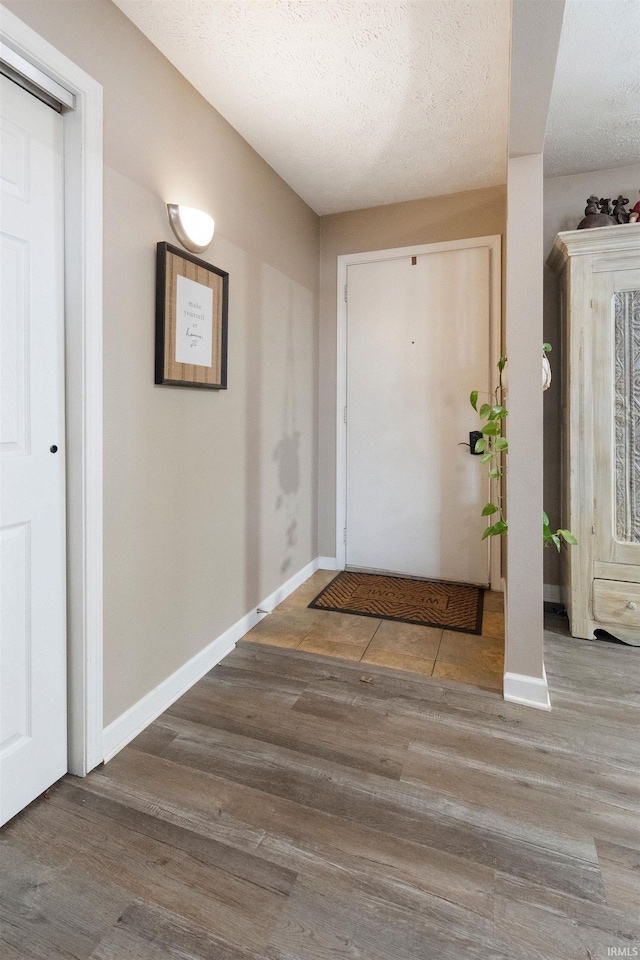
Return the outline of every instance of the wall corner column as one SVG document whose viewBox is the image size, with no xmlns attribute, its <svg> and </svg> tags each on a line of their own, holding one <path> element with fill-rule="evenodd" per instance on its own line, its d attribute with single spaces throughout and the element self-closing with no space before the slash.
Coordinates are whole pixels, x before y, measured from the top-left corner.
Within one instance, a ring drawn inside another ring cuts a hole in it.
<svg viewBox="0 0 640 960">
<path fill-rule="evenodd" d="M 543 401 L 541 367 L 543 330 L 543 151 L 566 0 L 512 0 L 508 174 L 507 179 L 506 306 L 507 393 L 509 450 L 507 469 L 507 513 L 509 528 L 506 556 L 506 626 L 504 692 L 505 699 L 544 709 L 550 708 L 543 649 L 543 553 L 542 536 L 543 484 Z"/>
<path fill-rule="evenodd" d="M 508 430 L 510 445 L 507 465 L 508 519 L 506 625 L 504 692 L 505 699 L 545 709 L 550 707 L 543 655 L 543 547 L 542 543 L 543 449 L 543 398 L 541 378 L 541 363 L 543 336 L 543 162 L 542 153 L 510 158 L 508 172 L 506 328 Z"/>
</svg>

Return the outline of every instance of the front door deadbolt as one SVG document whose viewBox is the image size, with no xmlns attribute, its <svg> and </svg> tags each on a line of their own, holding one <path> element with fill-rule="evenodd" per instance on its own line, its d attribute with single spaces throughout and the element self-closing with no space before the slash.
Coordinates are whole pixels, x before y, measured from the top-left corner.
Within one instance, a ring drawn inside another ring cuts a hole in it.
<svg viewBox="0 0 640 960">
<path fill-rule="evenodd" d="M 481 455 L 482 451 L 476 451 L 476 442 L 482 438 L 482 432 L 477 430 L 469 432 L 469 439 L 470 453 L 473 455 Z"/>
</svg>

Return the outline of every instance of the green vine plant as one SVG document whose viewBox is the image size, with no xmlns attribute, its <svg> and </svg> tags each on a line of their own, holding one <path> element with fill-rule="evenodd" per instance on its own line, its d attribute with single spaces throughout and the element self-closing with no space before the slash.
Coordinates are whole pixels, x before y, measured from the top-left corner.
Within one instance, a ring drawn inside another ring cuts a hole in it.
<svg viewBox="0 0 640 960">
<path fill-rule="evenodd" d="M 481 428 L 481 438 L 476 441 L 474 452 L 481 455 L 481 462 L 488 465 L 488 478 L 496 481 L 496 502 L 487 502 L 482 511 L 482 516 L 491 518 L 490 522 L 483 533 L 482 539 L 506 534 L 508 530 L 502 486 L 502 457 L 508 453 L 509 447 L 508 440 L 503 435 L 503 423 L 509 412 L 503 405 L 503 383 L 502 376 L 507 360 L 505 355 L 498 360 L 498 384 L 492 393 L 486 394 L 488 401 L 481 404 L 478 410 L 479 391 L 475 390 L 470 393 L 470 403 L 483 422 Z M 577 541 L 570 531 L 565 529 L 558 529 L 554 532 L 550 527 L 548 515 L 543 510 L 542 521 L 542 535 L 544 547 L 552 543 L 559 552 L 563 541 L 570 545 L 576 545 Z M 547 342 L 543 346 L 543 353 L 551 352 L 551 346 Z"/>
</svg>

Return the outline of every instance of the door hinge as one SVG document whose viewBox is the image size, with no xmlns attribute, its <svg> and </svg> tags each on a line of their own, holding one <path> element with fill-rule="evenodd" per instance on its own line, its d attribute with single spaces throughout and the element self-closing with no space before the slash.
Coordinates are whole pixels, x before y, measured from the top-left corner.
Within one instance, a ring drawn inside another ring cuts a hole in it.
<svg viewBox="0 0 640 960">
<path fill-rule="evenodd" d="M 344 290 L 344 301 L 347 302 L 348 300 L 347 290 L 347 286 L 345 283 Z"/>
<path fill-rule="evenodd" d="M 347 406 L 345 406 L 344 409 L 343 416 L 345 425 L 347 422 Z"/>
<path fill-rule="evenodd" d="M 343 530 L 343 542 L 346 546 L 347 538 L 347 530 L 346 526 Z"/>
<path fill-rule="evenodd" d="M 593 309 L 595 304 L 595 300 L 593 299 L 590 300 L 590 305 L 591 309 Z"/>
</svg>

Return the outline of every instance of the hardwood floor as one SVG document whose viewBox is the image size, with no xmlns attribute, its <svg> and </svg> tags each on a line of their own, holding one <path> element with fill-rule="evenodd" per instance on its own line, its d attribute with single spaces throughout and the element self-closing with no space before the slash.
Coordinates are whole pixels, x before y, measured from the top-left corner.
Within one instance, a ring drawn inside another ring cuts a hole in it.
<svg viewBox="0 0 640 960">
<path fill-rule="evenodd" d="M 549 616 L 546 658 L 554 708 L 550 714 L 505 703 L 496 692 L 366 664 L 366 683 L 361 663 L 245 642 L 115 758 L 83 780 L 66 777 L 0 831 L 0 955 L 3 960 L 187 960 L 597 960 L 611 956 L 640 956 L 640 741 L 639 650 L 567 638 L 561 619 Z"/>
</svg>

